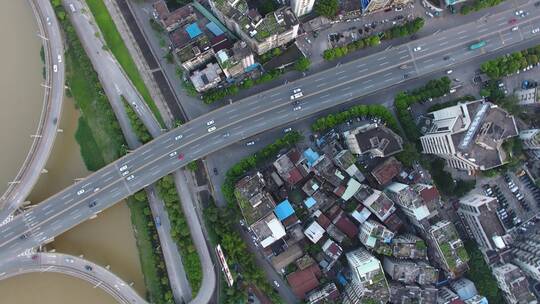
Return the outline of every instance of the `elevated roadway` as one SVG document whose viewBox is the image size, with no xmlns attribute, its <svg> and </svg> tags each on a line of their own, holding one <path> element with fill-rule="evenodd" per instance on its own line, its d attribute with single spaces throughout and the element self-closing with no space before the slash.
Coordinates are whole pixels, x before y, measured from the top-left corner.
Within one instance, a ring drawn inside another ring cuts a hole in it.
<svg viewBox="0 0 540 304">
<path fill-rule="evenodd" d="M 240 140 L 351 100 L 360 96 L 365 96 L 409 79 L 437 72 L 482 56 L 487 57 L 494 53 L 501 54 L 505 52 L 540 44 L 540 35 L 533 34 L 531 30 L 540 27 L 540 12 L 530 3 L 519 8 L 531 12 L 528 16 L 518 19 L 519 30 L 511 31 L 509 20 L 515 18 L 514 11 L 508 11 L 440 32 L 436 35 L 424 38 L 353 61 L 245 99 L 211 112 L 161 136 L 72 186 L 49 198 L 31 210 L 18 216 L 8 224 L 0 228 L 0 259 L 6 261 L 27 249 L 35 247 L 78 224 L 123 198 L 154 182 L 162 176 L 174 171 L 192 161 Z M 294 88 L 302 88 L 305 96 L 300 100 L 301 110 L 293 111 L 289 96 Z M 479 50 L 469 51 L 469 45 L 480 40 L 486 40 L 487 46 Z M 407 64 L 406 70 L 399 68 Z M 216 127 L 212 132 L 211 126 Z"/>
<path fill-rule="evenodd" d="M 29 0 L 39 28 L 45 55 L 45 82 L 42 86 L 44 87 L 44 103 L 37 130 L 33 135 L 33 141 L 26 158 L 16 176 L 0 198 L 0 225 L 5 224 L 9 219 L 9 215 L 19 208 L 29 194 L 39 177 L 46 164 L 48 158 L 52 150 L 58 129 L 58 121 L 61 115 L 64 89 L 65 74 L 63 57 L 64 53 L 64 47 L 59 25 L 52 7 L 48 0 Z"/>
<path fill-rule="evenodd" d="M 118 303 L 127 304 L 146 304 L 147 302 L 127 283 L 107 269 L 96 264 L 81 258 L 65 254 L 40 252 L 33 254 L 20 256 L 8 263 L 2 263 L 0 266 L 0 279 L 5 279 L 22 274 L 40 272 L 53 272 L 63 274 L 84 280 L 93 285 L 94 288 L 100 288 L 113 297 Z"/>
</svg>

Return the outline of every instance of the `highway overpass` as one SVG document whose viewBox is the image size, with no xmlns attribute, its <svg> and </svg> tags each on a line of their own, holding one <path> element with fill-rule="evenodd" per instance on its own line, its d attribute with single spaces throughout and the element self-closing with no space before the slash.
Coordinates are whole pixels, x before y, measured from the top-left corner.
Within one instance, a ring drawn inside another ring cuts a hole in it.
<svg viewBox="0 0 540 304">
<path fill-rule="evenodd" d="M 0 228 L 0 259 L 5 261 L 29 248 L 35 247 L 78 224 L 111 205 L 192 161 L 240 140 L 351 100 L 360 96 L 364 96 L 412 78 L 437 72 L 496 51 L 500 53 L 512 49 L 540 44 L 540 35 L 532 34 L 532 29 L 540 27 L 540 15 L 531 3 L 519 8 L 533 12 L 526 17 L 518 19 L 519 31 L 512 31 L 508 21 L 514 17 L 514 11 L 507 11 L 444 31 L 433 36 L 417 40 L 353 61 L 245 99 L 211 112 L 165 134 L 41 203 Z M 302 88 L 304 96 L 300 101 L 302 109 L 294 112 L 290 100 L 290 94 L 294 88 Z M 468 51 L 468 45 L 483 39 L 488 43 L 483 49 Z M 399 69 L 405 63 L 409 68 Z M 217 128 L 213 131 L 208 130 L 212 126 Z"/>
</svg>

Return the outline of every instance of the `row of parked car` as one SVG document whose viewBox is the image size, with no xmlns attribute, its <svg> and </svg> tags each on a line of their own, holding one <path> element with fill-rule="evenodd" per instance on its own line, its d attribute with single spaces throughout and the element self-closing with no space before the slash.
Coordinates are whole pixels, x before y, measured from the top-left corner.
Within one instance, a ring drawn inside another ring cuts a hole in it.
<svg viewBox="0 0 540 304">
<path fill-rule="evenodd" d="M 520 180 L 524 186 L 525 185 L 528 188 L 533 196 L 534 200 L 537 204 L 538 207 L 540 207 L 540 189 L 530 177 L 523 171 L 522 171 L 517 174 L 517 175 Z"/>
<path fill-rule="evenodd" d="M 528 202 L 525 199 L 524 195 L 520 192 L 519 188 L 514 182 L 508 173 L 504 175 L 505 182 L 506 182 L 511 192 L 516 198 L 525 211 L 529 212 L 531 209 Z"/>
<path fill-rule="evenodd" d="M 496 197 L 500 205 L 501 206 L 497 209 L 497 213 L 501 221 L 506 229 L 510 229 L 517 225 L 521 224 L 521 219 L 515 215 L 515 211 L 510 208 L 508 202 L 506 198 L 500 189 L 498 185 L 491 186 L 486 183 L 483 187 L 485 193 L 489 196 Z"/>
</svg>

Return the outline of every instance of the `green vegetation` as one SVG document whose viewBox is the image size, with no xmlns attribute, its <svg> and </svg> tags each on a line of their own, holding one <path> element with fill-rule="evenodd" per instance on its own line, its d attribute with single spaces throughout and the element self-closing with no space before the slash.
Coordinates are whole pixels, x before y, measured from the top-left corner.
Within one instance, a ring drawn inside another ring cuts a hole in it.
<svg viewBox="0 0 540 304">
<path fill-rule="evenodd" d="M 433 180 L 436 186 L 443 195 L 447 196 L 462 197 L 476 187 L 476 180 L 464 181 L 466 180 L 460 180 L 454 181 L 450 173 L 444 170 L 445 162 L 442 158 L 435 157 L 432 161 L 428 163 L 429 170 Z"/>
<path fill-rule="evenodd" d="M 190 230 L 181 207 L 181 205 L 175 185 L 173 175 L 168 175 L 157 181 L 157 188 L 159 195 L 163 200 L 166 208 L 171 225 L 171 236 L 175 242 L 179 250 L 185 270 L 187 278 L 191 286 L 193 295 L 197 294 L 201 285 L 202 279 L 202 268 L 200 260 L 191 237 Z"/>
<path fill-rule="evenodd" d="M 382 39 L 388 40 L 392 39 L 411 35 L 419 31 L 424 26 L 425 22 L 423 18 L 418 17 L 413 20 L 407 22 L 402 25 L 397 25 L 385 31 L 384 32 L 384 38 Z"/>
<path fill-rule="evenodd" d="M 520 51 L 507 55 L 502 56 L 498 58 L 484 62 L 481 66 L 482 72 L 486 73 L 489 77 L 493 79 L 497 79 L 508 75 L 516 73 L 518 70 L 526 68 L 527 66 L 539 63 L 540 49 L 540 45 L 535 47 Z"/>
<path fill-rule="evenodd" d="M 506 96 L 502 90 L 498 86 L 498 82 L 494 80 L 489 80 L 485 87 L 481 89 L 480 94 L 485 97 L 490 101 L 495 103 L 510 113 L 514 115 L 518 115 L 522 112 L 518 102 L 518 98 L 513 94 Z"/>
<path fill-rule="evenodd" d="M 451 80 L 447 77 L 444 77 L 428 81 L 425 86 L 406 92 L 401 92 L 396 95 L 394 102 L 397 116 L 407 138 L 412 142 L 416 142 L 421 135 L 409 110 L 410 106 L 417 102 L 429 100 L 431 98 L 436 98 L 448 93 L 450 89 Z"/>
<path fill-rule="evenodd" d="M 390 111 L 384 106 L 377 104 L 371 105 L 359 105 L 351 107 L 349 110 L 325 116 L 318 119 L 311 126 L 312 130 L 316 132 L 320 132 L 328 130 L 351 119 L 364 116 L 378 117 L 384 120 L 390 128 L 399 133 L 397 122 Z"/>
<path fill-rule="evenodd" d="M 128 199 L 128 207 L 130 208 L 131 218 L 134 228 L 145 284 L 148 291 L 147 299 L 156 304 L 168 303 L 172 303 L 173 297 L 170 285 L 168 280 L 166 268 L 163 259 L 156 228 L 154 223 L 146 194 L 143 190 Z"/>
<path fill-rule="evenodd" d="M 397 25 L 379 34 L 375 34 L 356 41 L 351 42 L 344 46 L 327 49 L 323 53 L 323 58 L 326 60 L 333 60 L 344 56 L 357 50 L 381 44 L 381 39 L 388 40 L 413 34 L 420 30 L 424 25 L 424 19 L 419 17 L 402 25 Z"/>
<path fill-rule="evenodd" d="M 469 263 L 470 269 L 466 274 L 466 276 L 475 283 L 478 293 L 485 296 L 490 304 L 501 304 L 505 303 L 502 292 L 498 287 L 490 269 L 486 263 L 477 245 L 474 241 L 467 241 L 464 248 L 468 251 L 470 259 Z"/>
<path fill-rule="evenodd" d="M 429 107 L 427 111 L 427 112 L 431 112 L 435 111 L 449 107 L 456 105 L 460 102 L 475 101 L 477 98 L 471 95 L 465 95 L 467 96 L 460 97 L 446 102 L 435 104 Z"/>
<path fill-rule="evenodd" d="M 94 0 L 86 2 L 91 11 L 98 25 L 109 48 L 122 67 L 124 71 L 128 76 L 143 98 L 146 102 L 161 125 L 161 127 L 165 125 L 160 113 L 156 105 L 152 99 L 146 86 L 140 75 L 138 70 L 113 21 L 103 1 L 104 0 Z"/>
<path fill-rule="evenodd" d="M 317 1 L 316 1 L 314 9 L 317 14 L 321 16 L 324 16 L 328 18 L 332 18 L 336 16 L 337 12 L 338 12 L 339 6 L 338 0 L 319 0 Z"/>
<path fill-rule="evenodd" d="M 414 161 L 418 161 L 420 159 L 420 155 L 416 148 L 417 147 L 413 144 L 408 142 L 403 145 L 403 151 L 396 155 L 397 158 L 401 163 L 407 167 L 412 167 Z"/>
<path fill-rule="evenodd" d="M 328 61 L 343 57 L 344 56 L 357 50 L 378 45 L 381 43 L 379 35 L 372 35 L 356 41 L 354 41 L 344 46 L 327 49 L 323 52 L 323 58 Z"/>
<path fill-rule="evenodd" d="M 189 163 L 186 166 L 187 169 L 193 172 L 194 172 L 198 170 L 198 166 L 197 161 L 193 161 Z"/>
<path fill-rule="evenodd" d="M 427 246 L 424 241 L 418 241 L 417 243 L 416 241 L 415 247 L 419 250 L 423 250 L 427 249 Z"/>
<path fill-rule="evenodd" d="M 505 0 L 474 0 L 472 1 L 462 5 L 460 12 L 461 14 L 466 15 L 472 12 L 478 11 L 487 8 L 495 6 L 503 2 Z"/>
<path fill-rule="evenodd" d="M 304 72 L 302 71 L 307 71 L 309 68 L 311 63 L 309 59 L 305 57 L 302 57 L 296 62 L 294 68 L 299 71 Z"/>
<path fill-rule="evenodd" d="M 65 12 L 61 4 L 53 2 L 54 7 L 65 33 L 67 48 L 65 57 L 66 67 L 66 84 L 69 89 L 67 94 L 74 97 L 75 104 L 81 114 L 75 137 L 81 148 L 82 157 L 88 170 L 94 171 L 125 154 L 125 142 L 119 125 L 92 65 L 81 44 L 72 25 L 65 16 Z"/>
<path fill-rule="evenodd" d="M 121 96 L 122 101 L 131 125 L 135 134 L 142 143 L 146 143 L 152 140 L 152 137 L 143 123 L 137 115 L 136 113 L 131 107 L 127 101 L 124 96 Z"/>
</svg>

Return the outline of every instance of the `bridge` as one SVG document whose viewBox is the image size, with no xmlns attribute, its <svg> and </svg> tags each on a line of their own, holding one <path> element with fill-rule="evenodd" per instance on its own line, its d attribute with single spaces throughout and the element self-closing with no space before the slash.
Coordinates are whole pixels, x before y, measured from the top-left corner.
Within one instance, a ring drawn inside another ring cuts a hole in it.
<svg viewBox="0 0 540 304">
<path fill-rule="evenodd" d="M 434 36 L 413 41 L 351 62 L 247 98 L 209 113 L 156 138 L 152 141 L 39 204 L 31 210 L 17 216 L 9 223 L 0 228 L 0 259 L 7 261 L 27 249 L 36 247 L 40 245 L 116 203 L 120 199 L 130 195 L 194 160 L 219 150 L 226 146 L 267 130 L 307 116 L 414 78 L 438 72 L 458 64 L 500 55 L 506 52 L 532 46 L 540 43 L 540 36 L 533 34 L 532 29 L 540 26 L 540 14 L 531 14 L 518 20 L 519 31 L 510 31 L 508 20 L 514 17 L 514 11 L 505 11 L 490 17 L 443 31 Z M 294 88 L 302 88 L 305 97 L 300 100 L 301 111 L 293 111 L 290 101 L 290 94 Z M 481 39 L 488 43 L 480 50 L 468 51 L 468 45 Z M 536 10 L 531 3 L 523 5 L 521 9 Z M 411 66 L 407 69 L 399 69 L 403 65 Z M 422 50 L 414 51 L 418 46 Z"/>
</svg>

